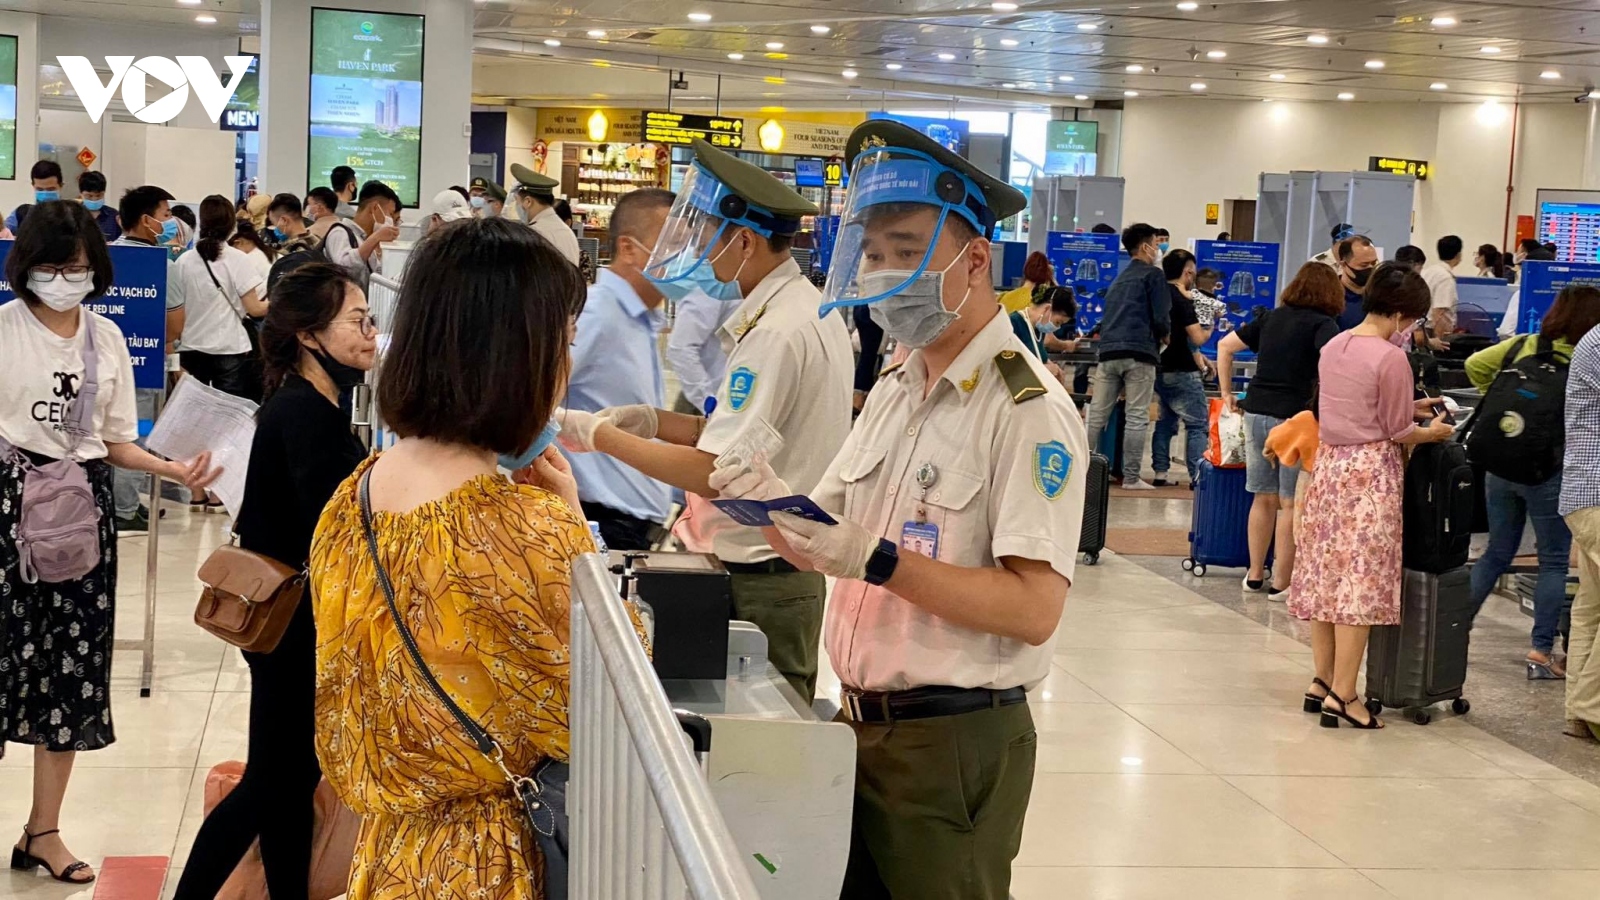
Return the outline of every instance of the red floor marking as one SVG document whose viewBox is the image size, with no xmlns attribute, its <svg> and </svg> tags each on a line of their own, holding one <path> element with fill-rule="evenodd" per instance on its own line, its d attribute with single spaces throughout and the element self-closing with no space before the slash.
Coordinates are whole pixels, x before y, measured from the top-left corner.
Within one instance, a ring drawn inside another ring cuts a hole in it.
<svg viewBox="0 0 1600 900">
<path fill-rule="evenodd" d="M 143 857 L 107 857 L 98 869 L 98 877 L 94 885 L 94 900 L 159 900 L 168 868 L 169 858 L 162 856 L 147 856 Z"/>
</svg>

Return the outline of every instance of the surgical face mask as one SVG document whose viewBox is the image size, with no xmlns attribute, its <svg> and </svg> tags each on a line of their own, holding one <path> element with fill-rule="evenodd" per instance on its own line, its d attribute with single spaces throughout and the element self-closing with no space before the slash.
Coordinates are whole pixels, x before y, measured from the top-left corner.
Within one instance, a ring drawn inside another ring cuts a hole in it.
<svg viewBox="0 0 1600 900">
<path fill-rule="evenodd" d="M 554 442 L 562 429 L 553 417 L 535 438 L 528 448 L 521 453 L 516 455 L 500 454 L 497 459 L 498 464 L 509 471 L 516 472 L 528 467 Z"/>
<path fill-rule="evenodd" d="M 59 312 L 67 312 L 80 305 L 93 289 L 92 278 L 79 283 L 68 282 L 65 277 L 56 273 L 29 272 L 28 281 L 29 290 L 43 303 L 52 310 Z"/>
<path fill-rule="evenodd" d="M 1168 242 L 1160 242 L 1157 246 L 1160 254 L 1164 255 L 1168 252 L 1170 245 Z"/>
<path fill-rule="evenodd" d="M 267 230 L 270 237 L 276 242 L 281 243 L 286 240 L 286 233 L 281 229 L 276 226 L 270 226 Z"/>
<path fill-rule="evenodd" d="M 156 238 L 158 243 L 170 242 L 179 235 L 180 221 L 176 216 L 171 216 L 165 220 L 160 221 L 160 231 Z M 156 221 L 152 215 L 152 221 Z"/>
<path fill-rule="evenodd" d="M 1374 269 L 1370 267 L 1369 268 L 1357 270 L 1350 270 L 1349 275 L 1351 281 L 1358 287 L 1365 287 Z"/>
<path fill-rule="evenodd" d="M 469 201 L 472 208 L 477 209 L 481 209 L 485 207 L 486 203 L 485 198 L 480 195 L 470 197 Z"/>
<path fill-rule="evenodd" d="M 59 191 L 35 190 L 35 199 L 36 203 L 42 203 L 57 200 L 61 197 Z"/>
<path fill-rule="evenodd" d="M 869 305 L 869 315 L 889 336 L 913 349 L 925 348 L 932 343 L 957 319 L 971 292 L 970 285 L 954 312 L 945 308 L 943 300 L 943 280 L 947 272 L 964 258 L 969 242 L 945 268 L 937 272 L 924 272 L 909 283 L 914 270 L 882 270 L 863 274 L 860 278 L 861 294 L 869 296 L 885 293 L 904 283 L 900 291 Z"/>
<path fill-rule="evenodd" d="M 82 204 L 87 211 L 94 212 L 98 212 L 104 205 L 104 200 L 82 200 Z"/>
<path fill-rule="evenodd" d="M 365 370 L 335 360 L 318 339 L 315 349 L 309 347 L 305 348 L 340 390 L 348 389 L 365 381 Z"/>
<path fill-rule="evenodd" d="M 532 216 L 527 206 L 520 203 L 518 205 L 518 215 L 519 219 L 522 223 L 527 224 L 531 222 Z"/>
<path fill-rule="evenodd" d="M 738 279 L 745 264 L 743 259 L 731 282 L 723 282 L 715 274 L 714 263 L 732 248 L 736 242 L 730 239 L 725 247 L 714 257 L 702 260 L 691 272 L 681 278 L 668 282 L 652 282 L 664 295 L 675 302 L 698 290 L 715 299 L 724 302 L 731 302 L 743 299 L 742 288 Z"/>
</svg>

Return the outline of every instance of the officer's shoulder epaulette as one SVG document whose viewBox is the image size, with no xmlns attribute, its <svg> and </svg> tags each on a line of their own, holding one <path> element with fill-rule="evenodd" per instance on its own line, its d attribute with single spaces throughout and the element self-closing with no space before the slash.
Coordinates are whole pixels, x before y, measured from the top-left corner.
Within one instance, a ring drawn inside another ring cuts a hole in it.
<svg viewBox="0 0 1600 900">
<path fill-rule="evenodd" d="M 1007 349 L 997 354 L 994 359 L 1014 403 L 1019 404 L 1045 395 L 1047 390 L 1024 356 L 1016 351 Z"/>
<path fill-rule="evenodd" d="M 881 370 L 878 377 L 881 379 L 900 369 L 905 364 L 902 362 L 885 367 Z"/>
</svg>

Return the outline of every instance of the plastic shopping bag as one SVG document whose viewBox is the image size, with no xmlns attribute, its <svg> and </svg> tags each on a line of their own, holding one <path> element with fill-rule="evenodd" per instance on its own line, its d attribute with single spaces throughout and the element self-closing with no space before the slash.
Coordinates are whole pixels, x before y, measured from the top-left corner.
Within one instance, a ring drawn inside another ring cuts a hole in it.
<svg viewBox="0 0 1600 900">
<path fill-rule="evenodd" d="M 1209 412 L 1210 426 L 1210 439 L 1205 457 L 1216 467 L 1243 467 L 1246 463 L 1246 436 L 1244 418 L 1241 412 L 1227 410 L 1220 399 L 1211 399 Z"/>
</svg>

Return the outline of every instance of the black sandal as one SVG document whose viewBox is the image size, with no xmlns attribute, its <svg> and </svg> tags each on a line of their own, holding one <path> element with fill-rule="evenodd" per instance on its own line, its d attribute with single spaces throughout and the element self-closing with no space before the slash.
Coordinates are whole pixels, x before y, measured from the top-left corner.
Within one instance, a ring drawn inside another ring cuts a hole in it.
<svg viewBox="0 0 1600 900">
<path fill-rule="evenodd" d="M 1322 688 L 1326 693 L 1320 697 L 1306 691 L 1303 707 L 1304 712 L 1311 714 L 1319 714 L 1322 710 L 1322 704 L 1324 699 L 1333 693 L 1330 685 L 1319 678 L 1313 677 L 1313 685 Z"/>
<path fill-rule="evenodd" d="M 13 848 L 11 869 L 26 872 L 42 867 L 57 881 L 74 885 L 86 885 L 94 882 L 97 876 L 93 875 L 83 881 L 71 877 L 90 868 L 88 863 L 78 860 L 70 864 L 60 873 L 56 873 L 46 861 L 31 855 L 31 845 L 34 839 L 52 835 L 59 834 L 59 828 L 33 835 L 24 825 L 25 842 L 23 848 Z"/>
<path fill-rule="evenodd" d="M 1330 692 L 1324 703 L 1332 701 L 1336 708 L 1331 709 L 1325 704 L 1321 709 L 1320 726 L 1324 728 L 1338 728 L 1341 719 L 1352 727 L 1363 730 L 1376 730 L 1385 727 L 1380 719 L 1369 712 L 1369 719 L 1365 724 L 1348 715 L 1347 704 L 1360 701 L 1358 697 L 1345 700 Z"/>
</svg>

